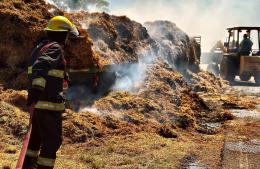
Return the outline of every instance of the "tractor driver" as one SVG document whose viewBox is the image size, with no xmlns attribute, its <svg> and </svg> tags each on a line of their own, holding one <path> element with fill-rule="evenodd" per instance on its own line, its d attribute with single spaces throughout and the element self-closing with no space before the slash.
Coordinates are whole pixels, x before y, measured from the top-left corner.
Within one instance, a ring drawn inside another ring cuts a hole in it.
<svg viewBox="0 0 260 169">
<path fill-rule="evenodd" d="M 241 55 L 248 55 L 250 54 L 252 50 L 253 42 L 249 39 L 247 34 L 244 34 L 243 38 L 244 36 L 244 38 L 240 44 L 240 48 L 239 53 Z"/>
</svg>

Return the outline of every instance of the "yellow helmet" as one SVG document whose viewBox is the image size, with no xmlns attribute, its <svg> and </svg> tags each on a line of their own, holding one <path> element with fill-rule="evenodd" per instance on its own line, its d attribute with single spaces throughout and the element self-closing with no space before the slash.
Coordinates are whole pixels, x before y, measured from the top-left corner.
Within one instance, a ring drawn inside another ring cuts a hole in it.
<svg viewBox="0 0 260 169">
<path fill-rule="evenodd" d="M 79 34 L 79 33 L 75 25 L 73 25 L 71 21 L 65 17 L 63 16 L 56 16 L 52 18 L 49 22 L 47 26 L 44 30 L 47 31 L 55 31 L 59 32 L 63 31 L 67 31 L 71 33 L 76 36 L 80 35 Z"/>
</svg>

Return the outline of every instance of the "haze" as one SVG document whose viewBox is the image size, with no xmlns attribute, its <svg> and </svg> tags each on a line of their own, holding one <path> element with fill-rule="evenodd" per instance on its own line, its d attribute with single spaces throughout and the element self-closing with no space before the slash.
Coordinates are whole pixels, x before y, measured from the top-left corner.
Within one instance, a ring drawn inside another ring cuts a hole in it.
<svg viewBox="0 0 260 169">
<path fill-rule="evenodd" d="M 226 33 L 225 28 L 232 26 L 260 26 L 260 9 L 259 11 L 260 4 L 260 0 L 187 0 L 109 0 L 110 6 L 110 13 L 117 15 L 125 15 L 136 21 L 143 23 L 147 21 L 162 20 L 168 20 L 174 22 L 179 27 L 190 35 L 202 35 L 202 50 L 206 51 L 210 50 L 217 40 L 225 40 Z"/>
</svg>

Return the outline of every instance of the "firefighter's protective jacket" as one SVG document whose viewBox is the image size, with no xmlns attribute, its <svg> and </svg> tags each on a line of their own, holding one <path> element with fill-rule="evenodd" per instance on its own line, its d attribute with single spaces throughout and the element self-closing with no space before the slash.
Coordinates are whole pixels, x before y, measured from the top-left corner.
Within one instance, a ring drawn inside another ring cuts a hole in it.
<svg viewBox="0 0 260 169">
<path fill-rule="evenodd" d="M 31 62 L 28 68 L 29 87 L 28 92 L 28 105 L 35 104 L 35 109 L 40 109 L 54 111 L 62 111 L 65 109 L 63 95 L 62 96 L 63 88 L 63 82 L 66 74 L 65 72 L 66 66 L 66 62 L 64 58 L 64 54 L 63 47 L 58 43 L 45 40 L 43 41 L 33 50 L 31 58 Z"/>
</svg>

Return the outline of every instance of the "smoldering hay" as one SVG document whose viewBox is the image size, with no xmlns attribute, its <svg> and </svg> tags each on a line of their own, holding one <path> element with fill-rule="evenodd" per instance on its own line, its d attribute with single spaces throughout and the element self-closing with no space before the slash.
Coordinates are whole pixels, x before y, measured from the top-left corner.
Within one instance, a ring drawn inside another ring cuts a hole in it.
<svg viewBox="0 0 260 169">
<path fill-rule="evenodd" d="M 93 13 L 93 14 L 85 12 L 75 13 L 67 13 L 52 5 L 46 5 L 43 0 L 37 0 L 32 2 L 16 1 L 2 1 L 0 6 L 1 14 L 1 35 L 0 60 L 3 67 L 1 70 L 3 84 L 17 88 L 22 88 L 26 87 L 26 71 L 27 63 L 30 57 L 30 53 L 38 40 L 44 36 L 43 28 L 45 27 L 48 21 L 54 14 L 65 15 L 74 21 L 74 22 L 80 29 L 81 34 L 86 37 L 69 43 L 67 49 L 67 53 L 70 59 L 70 67 L 73 69 L 82 69 L 92 67 L 99 69 L 102 65 L 132 62 L 138 62 L 140 53 L 144 49 L 158 50 L 157 44 L 149 35 L 146 29 L 139 23 L 132 21 L 128 18 L 123 16 L 121 17 L 113 16 L 103 13 Z M 31 14 L 27 12 L 31 10 Z"/>
<path fill-rule="evenodd" d="M 124 16 L 115 16 L 104 13 L 75 12 L 71 13 L 65 12 L 53 5 L 47 4 L 42 0 L 26 1 L 2 1 L 0 8 L 1 23 L 4 27 L 1 27 L 2 38 L 0 41 L 1 45 L 0 50 L 0 58 L 2 69 L 0 70 L 2 83 L 6 86 L 16 88 L 25 88 L 27 84 L 26 76 L 27 64 L 30 57 L 30 53 L 35 44 L 44 34 L 42 30 L 52 16 L 59 14 L 64 15 L 71 19 L 76 24 L 84 38 L 79 39 L 68 44 L 66 53 L 69 57 L 70 68 L 75 69 L 84 69 L 93 67 L 101 70 L 103 66 L 112 64 L 117 65 L 113 71 L 121 73 L 118 77 L 113 89 L 117 90 L 138 91 L 141 85 L 147 77 L 147 67 L 155 62 L 159 58 L 163 59 L 174 71 L 178 70 L 184 72 L 191 70 L 197 72 L 198 68 L 200 49 L 197 43 L 173 23 L 166 21 L 147 22 L 144 26 Z M 130 63 L 131 66 L 124 66 L 125 63 Z M 27 12 L 32 10 L 32 14 Z"/>
<path fill-rule="evenodd" d="M 103 65 L 110 64 L 119 64 L 132 62 L 136 62 L 140 59 L 139 55 L 140 51 L 151 46 L 156 46 L 155 42 L 149 35 L 147 31 L 141 24 L 131 20 L 125 16 L 112 16 L 106 13 L 100 13 L 78 12 L 70 13 L 70 17 L 74 20 L 78 21 L 84 29 L 86 29 L 88 33 L 94 44 L 92 49 L 98 54 L 100 63 Z"/>
<path fill-rule="evenodd" d="M 0 93 L 3 105 L 13 112 L 23 110 L 20 101 L 24 102 L 27 95 L 11 88 L 26 88 L 26 63 L 30 57 L 30 53 L 35 44 L 43 35 L 42 30 L 50 18 L 56 14 L 63 14 L 72 20 L 79 28 L 84 37 L 68 44 L 67 53 L 70 57 L 70 66 L 74 69 L 82 69 L 94 66 L 97 70 L 108 64 L 122 65 L 126 62 L 139 65 L 127 68 L 122 67 L 130 81 L 134 79 L 129 88 L 118 87 L 122 90 L 113 90 L 92 101 L 90 109 L 82 109 L 78 114 L 74 114 L 68 109 L 64 115 L 64 133 L 68 142 L 84 142 L 91 137 L 104 137 L 110 134 L 124 134 L 142 131 L 156 132 L 161 131 L 171 131 L 175 128 L 189 129 L 202 131 L 200 121 L 223 121 L 233 117 L 222 108 L 214 109 L 209 108 L 195 91 L 219 94 L 226 85 L 220 79 L 204 72 L 192 75 L 193 82 L 189 84 L 180 72 L 176 71 L 175 67 L 180 66 L 174 61 L 177 53 L 177 58 L 187 65 L 183 68 L 188 72 L 192 70 L 190 66 L 198 66 L 198 58 L 195 43 L 191 38 L 172 23 L 159 21 L 154 23 L 147 23 L 147 29 L 139 23 L 133 21 L 125 16 L 113 16 L 103 13 L 75 12 L 71 13 L 65 12 L 52 5 L 48 5 L 42 0 L 27 1 L 17 0 L 5 0 L 0 2 L 0 20 L 1 26 L 0 52 L 1 76 L 0 81 L 3 86 Z M 13 119 L 21 117 L 23 121 L 27 118 L 19 113 L 11 113 L 6 116 Z M 121 76 L 116 84 L 120 82 L 125 83 L 124 78 L 127 76 Z M 8 127 L 8 121 L 4 121 L 7 132 L 12 132 Z M 92 113 L 88 110 L 96 110 L 101 113 Z M 23 128 L 23 123 L 16 128 Z M 160 33 L 160 29 L 167 29 Z M 196 85 L 204 87 L 202 88 L 196 87 Z M 159 130 L 166 127 L 167 130 Z M 20 136 L 14 134 L 14 137 Z"/>
<path fill-rule="evenodd" d="M 154 63 L 156 58 L 162 58 L 174 69 L 185 73 L 189 70 L 197 72 L 199 69 L 199 65 L 200 47 L 193 38 L 191 38 L 173 23 L 164 21 L 159 21 L 147 23 L 144 26 L 136 22 L 131 20 L 125 16 L 112 16 L 105 13 L 76 12 L 70 15 L 81 23 L 82 27 L 86 29 L 94 44 L 93 50 L 99 55 L 99 60 L 102 65 L 111 64 L 117 65 L 114 70 L 119 75 L 115 84 L 114 89 L 131 91 L 135 91 L 136 85 L 142 83 L 146 76 L 146 69 L 147 65 Z M 127 66 L 122 66 L 124 64 Z"/>
<path fill-rule="evenodd" d="M 144 25 L 147 29 L 152 38 L 158 43 L 159 47 L 159 52 L 158 54 L 163 58 L 176 70 L 181 71 L 179 72 L 184 72 L 188 69 L 195 71 L 195 72 L 199 70 L 200 48 L 199 44 L 197 44 L 193 38 L 191 38 L 184 32 L 173 23 L 168 21 L 157 21 L 153 22 L 146 22 Z"/>
</svg>

